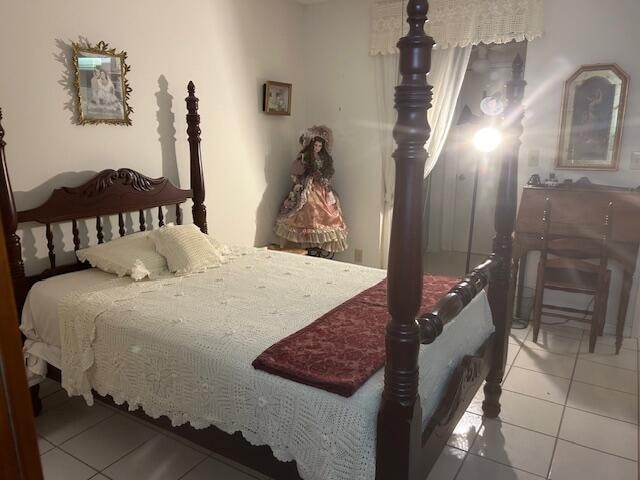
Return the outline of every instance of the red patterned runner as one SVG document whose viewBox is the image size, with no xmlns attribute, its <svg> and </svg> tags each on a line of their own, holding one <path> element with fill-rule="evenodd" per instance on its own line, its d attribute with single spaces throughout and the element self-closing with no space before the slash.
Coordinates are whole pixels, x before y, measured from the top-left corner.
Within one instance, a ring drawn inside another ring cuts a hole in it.
<svg viewBox="0 0 640 480">
<path fill-rule="evenodd" d="M 306 327 L 271 346 L 252 362 L 254 367 L 279 376 L 344 396 L 349 397 L 377 371 L 385 365 L 385 331 L 389 316 L 387 309 L 387 283 L 386 279 L 335 308 Z M 449 290 L 459 282 L 459 277 L 424 275 L 421 314 L 428 313 Z"/>
</svg>

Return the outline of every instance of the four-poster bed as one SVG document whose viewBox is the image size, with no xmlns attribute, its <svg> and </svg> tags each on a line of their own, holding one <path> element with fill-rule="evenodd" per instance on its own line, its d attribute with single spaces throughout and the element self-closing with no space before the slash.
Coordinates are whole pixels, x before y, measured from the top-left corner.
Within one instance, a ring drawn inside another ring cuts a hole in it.
<svg viewBox="0 0 640 480">
<path fill-rule="evenodd" d="M 517 59 L 507 92 L 509 103 L 503 126 L 506 140 L 502 153 L 495 223 L 494 253 L 448 293 L 431 312 L 418 318 L 423 284 L 422 261 L 422 182 L 426 153 L 424 146 L 431 130 L 425 119 L 431 100 L 431 90 L 427 83 L 433 39 L 423 32 L 429 3 L 425 0 L 411 0 L 407 8 L 409 33 L 399 41 L 401 83 L 396 89 L 397 123 L 393 133 L 398 147 L 394 155 L 397 173 L 388 276 L 388 309 L 391 317 L 386 330 L 386 358 L 382 398 L 377 416 L 375 475 L 378 479 L 424 479 L 433 466 L 453 430 L 485 379 L 483 410 L 488 417 L 496 417 L 500 411 L 499 401 L 506 360 L 510 322 L 508 292 L 510 283 L 512 235 L 516 209 L 517 165 L 522 113 L 521 101 L 524 88 L 522 61 Z M 59 189 L 40 207 L 18 213 L 14 202 L 4 150 L 4 131 L 0 128 L 0 204 L 17 306 L 22 310 L 29 289 L 38 281 L 89 268 L 81 263 L 61 266 L 57 264 L 52 226 L 62 222 L 72 223 L 74 250 L 80 249 L 79 221 L 95 219 L 98 243 L 104 242 L 102 216 L 117 216 L 120 236 L 125 235 L 124 214 L 139 211 L 140 230 L 147 230 L 145 210 L 157 210 L 160 226 L 164 223 L 164 206 L 174 207 L 177 224 L 182 222 L 180 204 L 193 199 L 193 220 L 203 233 L 207 232 L 204 180 L 200 152 L 200 119 L 194 85 L 190 81 L 186 100 L 191 181 L 191 190 L 179 190 L 165 178 L 152 179 L 130 169 L 106 170 L 80 187 Z M 418 359 L 422 345 L 433 344 L 476 297 L 483 295 L 486 286 L 495 330 L 476 351 L 468 351 L 446 383 L 446 389 L 432 416 L 424 421 L 419 393 Z M 182 425 L 174 430 L 217 452 L 276 478 L 299 478 L 295 463 L 277 462 L 268 447 L 250 445 L 238 431 L 232 436 L 212 426 L 200 431 Z M 47 246 L 51 268 L 35 276 L 25 276 L 18 225 L 23 222 L 36 222 L 45 225 Z M 36 411 L 39 403 L 36 385 L 32 390 Z M 168 428 L 169 423 L 165 417 L 157 422 Z M 53 368 L 49 375 L 60 375 Z"/>
</svg>

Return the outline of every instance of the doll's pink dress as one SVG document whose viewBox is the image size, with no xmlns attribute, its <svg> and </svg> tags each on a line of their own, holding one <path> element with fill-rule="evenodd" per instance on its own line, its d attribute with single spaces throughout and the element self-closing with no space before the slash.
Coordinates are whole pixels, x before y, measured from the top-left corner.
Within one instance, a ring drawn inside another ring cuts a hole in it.
<svg viewBox="0 0 640 480">
<path fill-rule="evenodd" d="M 305 175 L 302 159 L 298 158 L 294 163 L 291 172 L 293 183 L 293 187 L 284 201 L 275 224 L 275 233 L 284 239 L 297 244 L 304 248 L 320 248 L 328 252 L 340 252 L 346 250 L 347 246 L 346 240 L 348 231 L 343 218 L 338 198 L 332 190 L 328 178 L 323 178 L 318 170 L 312 174 Z"/>
</svg>

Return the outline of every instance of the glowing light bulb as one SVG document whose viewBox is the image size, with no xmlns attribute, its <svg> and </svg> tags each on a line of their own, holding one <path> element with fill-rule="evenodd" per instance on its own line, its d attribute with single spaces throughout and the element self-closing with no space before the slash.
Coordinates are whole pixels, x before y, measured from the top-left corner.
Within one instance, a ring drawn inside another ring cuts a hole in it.
<svg viewBox="0 0 640 480">
<path fill-rule="evenodd" d="M 479 130 L 475 135 L 473 141 L 474 147 L 481 152 L 488 153 L 493 152 L 500 144 L 502 140 L 502 136 L 499 130 L 495 128 L 491 127 L 486 127 Z"/>
</svg>

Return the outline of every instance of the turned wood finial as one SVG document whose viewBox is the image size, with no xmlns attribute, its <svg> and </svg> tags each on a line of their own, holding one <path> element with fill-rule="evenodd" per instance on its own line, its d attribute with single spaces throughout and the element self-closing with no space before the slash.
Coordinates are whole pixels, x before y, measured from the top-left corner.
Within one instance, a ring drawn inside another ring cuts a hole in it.
<svg viewBox="0 0 640 480">
<path fill-rule="evenodd" d="M 205 197 L 205 189 L 201 158 L 200 141 L 201 143 L 200 115 L 198 114 L 199 100 L 195 95 L 195 85 L 191 80 L 188 85 L 188 95 L 186 99 L 187 111 L 187 128 L 188 140 L 190 148 L 190 166 L 191 188 L 193 192 L 193 203 L 192 212 L 194 223 L 200 228 L 203 233 L 207 233 L 206 207 L 204 203 Z"/>
<path fill-rule="evenodd" d="M 523 126 L 524 110 L 522 102 L 527 83 L 524 79 L 524 63 L 519 53 L 513 61 L 512 79 L 507 82 L 506 89 L 507 104 L 502 125 L 504 142 L 501 152 L 500 174 L 501 178 L 498 191 L 495 215 L 495 226 L 496 234 L 494 250 L 502 261 L 510 262 L 511 256 L 511 237 L 514 229 L 517 206 L 518 177 L 518 162 Z"/>
</svg>

